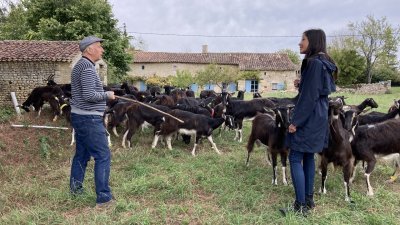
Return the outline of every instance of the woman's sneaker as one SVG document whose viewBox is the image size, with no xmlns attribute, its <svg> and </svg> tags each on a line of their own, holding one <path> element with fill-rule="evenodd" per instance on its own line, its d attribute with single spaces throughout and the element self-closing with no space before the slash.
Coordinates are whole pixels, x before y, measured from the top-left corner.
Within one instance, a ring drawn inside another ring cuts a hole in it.
<svg viewBox="0 0 400 225">
<path fill-rule="evenodd" d="M 284 208 L 279 209 L 283 216 L 286 216 L 291 213 L 302 215 L 302 216 L 306 217 L 309 213 L 307 206 L 305 204 L 301 204 L 301 203 L 296 202 L 292 204 L 294 205 Z"/>
<path fill-rule="evenodd" d="M 314 208 L 315 208 L 315 204 L 313 200 L 313 196 L 306 196 L 306 206 L 308 210 L 310 210 Z"/>
</svg>

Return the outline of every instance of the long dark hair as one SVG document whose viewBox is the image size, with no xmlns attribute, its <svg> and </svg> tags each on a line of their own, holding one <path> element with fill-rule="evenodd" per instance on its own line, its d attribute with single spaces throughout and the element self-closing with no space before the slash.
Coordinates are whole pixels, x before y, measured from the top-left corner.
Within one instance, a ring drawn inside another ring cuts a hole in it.
<svg viewBox="0 0 400 225">
<path fill-rule="evenodd" d="M 336 65 L 336 64 L 333 59 L 329 56 L 327 52 L 326 37 L 325 32 L 321 29 L 310 29 L 308 30 L 307 30 L 303 33 L 307 38 L 309 42 L 308 48 L 307 48 L 305 57 L 303 61 L 301 70 L 303 71 L 303 70 L 306 66 L 309 59 L 313 58 L 320 54 L 323 54 L 328 60 L 329 61 Z M 338 70 L 336 70 L 333 75 L 334 79 L 336 80 L 337 78 Z"/>
</svg>

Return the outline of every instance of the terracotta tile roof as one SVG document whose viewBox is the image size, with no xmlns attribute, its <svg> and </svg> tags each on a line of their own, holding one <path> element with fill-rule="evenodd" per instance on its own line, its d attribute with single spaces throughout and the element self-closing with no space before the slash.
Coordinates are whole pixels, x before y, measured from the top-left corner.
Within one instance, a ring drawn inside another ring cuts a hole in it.
<svg viewBox="0 0 400 225">
<path fill-rule="evenodd" d="M 0 41 L 0 61 L 58 61 L 67 62 L 72 61 L 72 59 L 80 53 L 78 42 L 72 41 L 36 41 L 14 40 L 7 41 Z"/>
<path fill-rule="evenodd" d="M 238 65 L 240 70 L 280 70 L 278 71 L 287 70 L 296 70 L 296 66 L 292 63 L 286 54 L 274 53 L 178 53 L 156 52 L 152 52 L 136 51 L 134 54 L 134 63 L 183 63 L 206 64 L 212 63 L 226 65 Z"/>
</svg>

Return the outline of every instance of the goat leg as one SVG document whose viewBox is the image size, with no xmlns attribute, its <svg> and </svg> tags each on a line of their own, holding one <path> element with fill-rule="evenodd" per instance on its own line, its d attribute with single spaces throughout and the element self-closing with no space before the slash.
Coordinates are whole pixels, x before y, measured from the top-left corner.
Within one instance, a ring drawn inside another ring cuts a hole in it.
<svg viewBox="0 0 400 225">
<path fill-rule="evenodd" d="M 321 186 L 319 192 L 325 194 L 327 193 L 326 187 L 327 171 L 328 167 L 328 163 L 324 156 L 323 157 L 322 155 L 320 164 L 321 172 Z"/>
<path fill-rule="evenodd" d="M 287 155 L 288 155 L 286 151 L 285 150 L 281 150 L 280 154 L 281 158 L 282 171 L 282 175 L 283 183 L 286 187 L 288 184 L 286 173 L 287 159 Z"/>
<path fill-rule="evenodd" d="M 345 201 L 349 202 L 351 201 L 350 194 L 350 178 L 353 172 L 353 168 L 354 158 L 352 158 L 348 164 L 344 166 L 343 167 L 344 184 L 345 190 Z"/>
<path fill-rule="evenodd" d="M 277 154 L 274 152 L 271 153 L 272 157 L 272 161 L 273 175 L 272 183 L 273 185 L 277 185 Z"/>
<path fill-rule="evenodd" d="M 366 179 L 367 187 L 368 189 L 367 194 L 368 196 L 372 196 L 374 195 L 373 188 L 371 185 L 370 180 L 370 176 L 373 170 L 376 163 L 376 160 L 374 156 L 370 161 L 367 162 L 367 168 L 364 175 L 365 175 Z"/>
<path fill-rule="evenodd" d="M 213 149 L 217 152 L 217 154 L 221 155 L 221 153 L 218 149 L 215 143 L 215 141 L 214 143 L 211 135 L 207 137 L 207 138 L 211 144 Z"/>
</svg>

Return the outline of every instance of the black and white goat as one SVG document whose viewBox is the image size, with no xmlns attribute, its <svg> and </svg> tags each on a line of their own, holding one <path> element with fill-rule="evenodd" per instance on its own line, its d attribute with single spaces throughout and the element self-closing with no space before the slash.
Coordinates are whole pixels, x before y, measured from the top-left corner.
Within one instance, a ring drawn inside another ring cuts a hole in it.
<svg viewBox="0 0 400 225">
<path fill-rule="evenodd" d="M 343 111 L 353 110 L 355 111 L 357 115 L 361 113 L 368 107 L 370 107 L 370 109 L 374 108 L 378 108 L 378 104 L 376 102 L 373 98 L 366 98 L 363 102 L 358 105 L 344 105 L 343 107 Z"/>
<path fill-rule="evenodd" d="M 184 123 L 180 123 L 180 122 L 170 117 L 166 116 L 165 121 L 161 125 L 160 130 L 155 133 L 154 139 L 152 144 L 152 148 L 156 148 L 158 140 L 160 136 L 164 136 L 166 139 L 168 149 L 172 149 L 171 141 L 173 135 L 177 133 L 189 135 L 193 135 L 195 140 L 194 146 L 191 153 L 194 157 L 196 153 L 196 148 L 201 138 L 206 137 L 211 144 L 213 149 L 219 154 L 221 154 L 217 147 L 212 138 L 212 134 L 213 130 L 219 127 L 225 120 L 224 118 L 211 118 L 200 114 L 196 114 L 189 112 L 176 109 L 171 111 L 168 113 L 184 121 Z"/>
<path fill-rule="evenodd" d="M 277 156 L 279 153 L 281 158 L 282 170 L 283 184 L 287 186 L 286 165 L 288 153 L 288 150 L 285 145 L 285 142 L 287 131 L 289 124 L 290 110 L 294 107 L 293 106 L 275 108 L 271 110 L 270 108 L 265 110 L 269 112 L 261 115 L 261 113 L 256 116 L 252 122 L 252 130 L 248 140 L 247 149 L 248 154 L 247 155 L 246 165 L 249 165 L 250 154 L 253 150 L 254 146 L 254 143 L 258 140 L 265 145 L 268 146 L 268 152 L 271 154 L 272 158 L 273 175 L 272 184 L 277 185 Z M 268 159 L 268 154 L 266 150 L 266 155 Z"/>
<path fill-rule="evenodd" d="M 126 145 L 124 144 L 127 143 L 129 149 L 131 146 L 131 139 L 141 125 L 142 125 L 146 122 L 150 124 L 154 127 L 154 133 L 160 130 L 160 126 L 165 120 L 165 115 L 161 113 L 149 108 L 145 106 L 134 103 L 128 107 L 127 113 L 128 119 L 127 126 L 123 136 L 122 145 L 125 149 Z M 166 106 L 153 104 L 148 104 L 152 107 L 164 112 L 169 112 L 170 108 Z"/>
<path fill-rule="evenodd" d="M 368 190 L 367 195 L 371 196 L 374 195 L 373 189 L 370 182 L 370 176 L 375 167 L 376 161 L 376 155 L 384 155 L 386 156 L 392 154 L 400 153 L 400 139 L 398 135 L 400 131 L 400 120 L 387 120 L 387 121 L 375 124 L 369 125 L 365 125 L 359 126 L 356 130 L 355 135 L 351 143 L 352 149 L 356 160 L 362 160 L 367 162 L 367 166 L 365 172 L 366 181 Z"/>
<path fill-rule="evenodd" d="M 45 102 L 48 102 L 50 105 L 54 115 L 53 121 L 56 121 L 58 116 L 61 115 L 60 104 L 63 104 L 63 92 L 60 87 L 56 86 L 40 86 L 42 87 L 38 87 L 34 88 L 28 97 L 25 102 L 22 103 L 21 108 L 28 112 L 29 113 L 31 104 L 38 113 L 38 117 L 40 116 L 42 108 Z"/>
<path fill-rule="evenodd" d="M 353 155 L 351 146 L 350 141 L 350 133 L 344 128 L 342 123 L 339 117 L 343 104 L 340 99 L 337 101 L 329 101 L 329 143 L 328 148 L 325 148 L 320 154 L 321 158 L 320 165 L 322 177 L 321 178 L 321 185 L 320 192 L 325 194 L 327 192 L 325 187 L 326 183 L 328 164 L 332 163 L 336 166 L 340 166 L 343 168 L 343 172 L 345 191 L 345 201 L 350 201 L 350 179 L 352 176 L 354 169 L 354 163 L 355 159 Z"/>
<path fill-rule="evenodd" d="M 253 99 L 248 101 L 240 100 L 233 101 L 228 97 L 226 101 L 226 109 L 225 114 L 233 116 L 237 125 L 236 132 L 234 140 L 239 140 L 237 141 L 242 142 L 243 134 L 242 135 L 243 119 L 252 119 L 256 116 L 257 112 L 265 113 L 267 108 L 272 108 L 276 105 L 272 101 L 268 99 L 260 98 Z"/>
</svg>

